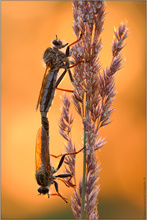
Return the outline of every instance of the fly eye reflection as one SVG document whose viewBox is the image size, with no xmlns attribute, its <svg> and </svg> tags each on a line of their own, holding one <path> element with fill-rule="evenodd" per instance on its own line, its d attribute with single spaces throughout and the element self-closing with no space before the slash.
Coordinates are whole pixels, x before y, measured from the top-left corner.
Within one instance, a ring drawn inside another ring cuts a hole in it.
<svg viewBox="0 0 147 220">
<path fill-rule="evenodd" d="M 38 188 L 38 192 L 41 194 L 47 194 L 49 191 L 49 189 L 45 187 L 40 187 L 42 188 Z"/>
</svg>

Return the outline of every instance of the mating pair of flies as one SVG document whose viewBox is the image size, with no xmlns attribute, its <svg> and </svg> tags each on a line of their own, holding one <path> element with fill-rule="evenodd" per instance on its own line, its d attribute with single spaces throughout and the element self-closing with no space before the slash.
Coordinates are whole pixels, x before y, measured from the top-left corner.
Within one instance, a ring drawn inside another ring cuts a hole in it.
<svg viewBox="0 0 147 220">
<path fill-rule="evenodd" d="M 54 175 L 60 168 L 64 161 L 65 155 L 71 155 L 76 154 L 83 150 L 83 148 L 77 152 L 73 152 L 62 155 L 57 156 L 51 155 L 57 158 L 61 157 L 57 168 L 56 169 L 51 165 L 50 161 L 49 142 L 49 123 L 47 117 L 48 112 L 54 97 L 55 91 L 61 81 L 68 70 L 68 72 L 71 82 L 73 82 L 73 78 L 70 69 L 79 63 L 74 64 L 70 62 L 68 58 L 70 55 L 70 47 L 72 46 L 81 40 L 83 34 L 81 33 L 78 40 L 69 45 L 67 44 L 62 45 L 62 41 L 58 40 L 57 35 L 55 40 L 52 41 L 54 46 L 47 48 L 43 55 L 43 59 L 46 65 L 46 68 L 37 104 L 36 109 L 37 110 L 40 104 L 41 119 L 42 127 L 38 130 L 36 142 L 35 162 L 36 164 L 36 175 L 35 173 L 36 180 L 40 188 L 37 189 L 40 194 L 48 194 L 49 198 L 49 190 L 50 185 L 54 184 L 56 193 L 50 195 L 55 195 L 60 196 L 67 204 L 68 202 L 59 192 L 58 188 L 58 184 L 54 179 L 58 178 L 67 185 L 61 178 L 69 178 L 68 182 L 68 186 L 73 186 L 70 181 L 73 175 L 69 174 L 64 174 Z M 62 67 L 65 70 L 57 80 L 57 74 Z M 68 46 L 65 53 L 59 50 Z"/>
</svg>

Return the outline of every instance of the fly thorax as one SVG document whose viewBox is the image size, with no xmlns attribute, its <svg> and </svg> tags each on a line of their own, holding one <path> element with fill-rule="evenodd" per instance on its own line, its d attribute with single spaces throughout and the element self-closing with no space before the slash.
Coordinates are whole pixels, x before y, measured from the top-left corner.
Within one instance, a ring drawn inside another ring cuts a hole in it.
<svg viewBox="0 0 147 220">
<path fill-rule="evenodd" d="M 46 64 L 48 64 L 49 61 L 51 65 L 52 64 L 52 60 L 54 59 L 56 52 L 55 54 L 54 50 L 50 47 L 46 49 L 43 56 L 43 59 Z"/>
<path fill-rule="evenodd" d="M 50 169 L 49 167 L 50 173 L 54 174 L 56 171 L 56 169 L 52 166 L 50 164 Z"/>
<path fill-rule="evenodd" d="M 49 186 L 53 184 L 55 179 L 56 179 L 55 175 L 54 177 L 52 173 L 49 173 L 48 180 L 48 187 L 51 187 Z"/>
<path fill-rule="evenodd" d="M 48 174 L 45 170 L 44 168 L 40 167 L 36 172 L 36 178 L 38 185 L 40 185 L 44 187 L 48 186 Z"/>
<path fill-rule="evenodd" d="M 49 187 L 52 183 L 53 185 L 53 183 L 56 178 L 54 175 L 54 174 L 56 171 L 56 169 L 52 166 L 51 165 L 49 169 L 48 180 L 48 185 Z"/>
</svg>

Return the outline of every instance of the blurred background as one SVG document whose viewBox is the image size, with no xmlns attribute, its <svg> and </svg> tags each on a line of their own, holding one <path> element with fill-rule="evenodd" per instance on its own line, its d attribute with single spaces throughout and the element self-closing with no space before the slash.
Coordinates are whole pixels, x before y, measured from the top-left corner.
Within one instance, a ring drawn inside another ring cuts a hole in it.
<svg viewBox="0 0 147 220">
<path fill-rule="evenodd" d="M 50 44 L 57 34 L 60 39 L 70 43 L 76 39 L 72 27 L 73 20 L 72 11 L 72 1 L 2 1 L 1 4 L 1 215 L 2 219 L 16 218 L 49 218 L 74 218 L 70 205 L 65 204 L 59 197 L 55 196 L 48 199 L 47 196 L 38 196 L 38 186 L 35 179 L 35 144 L 37 131 L 41 125 L 39 111 L 35 111 L 40 88 L 45 68 L 42 60 L 42 56 L 45 50 Z M 111 59 L 111 46 L 114 27 L 118 28 L 120 22 L 126 21 L 129 29 L 129 36 L 126 41 L 126 45 L 123 50 L 123 54 L 125 58 L 124 66 L 116 76 L 116 89 L 118 93 L 113 105 L 115 110 L 111 118 L 112 123 L 102 129 L 100 133 L 100 137 L 106 137 L 107 144 L 97 154 L 99 160 L 101 169 L 99 183 L 100 184 L 99 203 L 98 210 L 100 219 L 107 218 L 132 218 L 141 219 L 145 218 L 145 210 L 146 162 L 145 110 L 146 62 L 146 21 L 145 17 L 146 13 L 146 1 L 108 1 L 106 9 L 107 14 L 105 18 L 104 29 L 102 36 L 103 47 L 100 54 L 102 63 L 104 68 L 110 65 Z M 58 131 L 58 125 L 61 109 L 61 98 L 65 93 L 61 91 L 56 91 L 54 101 L 48 116 L 50 124 L 50 149 L 51 153 L 57 155 L 64 152 L 64 141 Z M 72 105 L 71 111 L 77 120 L 75 120 L 72 132 L 73 141 L 78 149 L 82 146 L 81 131 L 82 133 L 80 122 L 73 106 Z M 59 182 L 59 189 L 60 193 L 70 199 L 73 194 L 73 189 L 69 189 L 61 182 Z M 80 178 L 82 172 L 81 165 L 82 154 L 77 155 L 77 178 Z M 73 89 L 67 74 L 59 88 Z M 56 167 L 58 163 L 58 159 L 52 160 L 52 164 Z M 54 187 L 52 186 L 50 191 L 54 192 Z M 60 171 L 61 174 L 63 167 Z"/>
</svg>

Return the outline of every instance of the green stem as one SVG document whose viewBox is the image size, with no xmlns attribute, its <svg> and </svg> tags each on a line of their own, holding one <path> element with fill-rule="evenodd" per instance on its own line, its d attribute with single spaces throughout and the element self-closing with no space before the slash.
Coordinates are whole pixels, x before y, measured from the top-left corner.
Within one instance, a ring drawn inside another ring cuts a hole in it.
<svg viewBox="0 0 147 220">
<path fill-rule="evenodd" d="M 84 145 L 85 149 L 84 147 L 83 162 L 83 174 L 82 189 L 82 197 L 81 212 L 81 219 L 84 219 L 85 215 L 84 207 L 85 205 L 85 185 L 86 171 L 86 133 L 84 128 Z"/>
</svg>

